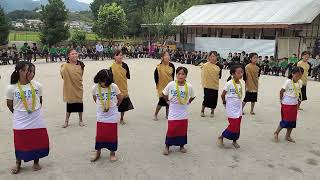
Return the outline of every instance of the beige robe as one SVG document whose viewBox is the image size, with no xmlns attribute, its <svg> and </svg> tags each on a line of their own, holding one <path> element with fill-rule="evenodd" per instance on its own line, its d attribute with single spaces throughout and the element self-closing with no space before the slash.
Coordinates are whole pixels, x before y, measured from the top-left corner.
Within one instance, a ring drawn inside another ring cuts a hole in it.
<svg viewBox="0 0 320 180">
<path fill-rule="evenodd" d="M 83 82 L 82 84 L 83 78 L 83 71 L 80 65 L 73 64 L 69 63 L 64 63 L 66 64 L 61 65 L 61 68 L 60 73 L 64 81 L 63 86 L 63 98 L 64 102 L 71 103 L 82 103 L 83 101 Z"/>
</svg>

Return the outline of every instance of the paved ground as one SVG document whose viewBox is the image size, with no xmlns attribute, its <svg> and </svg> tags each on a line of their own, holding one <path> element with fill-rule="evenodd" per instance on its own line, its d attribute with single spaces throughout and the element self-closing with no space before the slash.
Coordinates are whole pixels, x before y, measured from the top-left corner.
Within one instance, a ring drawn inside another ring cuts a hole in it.
<svg viewBox="0 0 320 180">
<path fill-rule="evenodd" d="M 298 128 L 293 131 L 293 137 L 297 140 L 296 144 L 287 143 L 283 139 L 283 132 L 279 144 L 272 142 L 272 135 L 279 122 L 280 116 L 278 93 L 285 79 L 282 77 L 262 76 L 260 82 L 259 101 L 256 108 L 256 116 L 245 115 L 243 120 L 240 141 L 241 148 L 237 151 L 229 144 L 227 149 L 219 149 L 215 143 L 217 138 L 227 125 L 224 108 L 219 100 L 215 118 L 201 118 L 199 111 L 201 106 L 203 93 L 200 82 L 200 68 L 186 64 L 190 72 L 188 80 L 195 87 L 197 98 L 190 107 L 189 143 L 186 148 L 190 151 L 186 154 L 175 152 L 166 157 L 161 154 L 163 149 L 167 123 L 164 117 L 164 109 L 160 115 L 162 119 L 157 122 L 152 120 L 157 97 L 153 80 L 153 71 L 158 61 L 149 59 L 126 60 L 131 70 L 132 78 L 129 82 L 129 87 L 131 98 L 136 108 L 125 116 L 128 124 L 119 128 L 119 149 L 117 153 L 120 161 L 113 163 L 109 162 L 106 151 L 101 160 L 95 163 L 90 163 L 89 160 L 94 150 L 95 128 L 95 105 L 91 97 L 91 88 L 93 84 L 93 78 L 97 71 L 103 68 L 109 67 L 112 61 L 85 61 L 86 67 L 84 77 L 84 99 L 85 111 L 84 118 L 87 126 L 81 129 L 77 124 L 77 115 L 72 115 L 71 120 L 71 126 L 67 129 L 60 128 L 64 121 L 65 105 L 62 100 L 62 81 L 59 74 L 60 63 L 47 64 L 43 63 L 37 63 L 36 79 L 44 85 L 44 105 L 43 109 L 50 138 L 51 151 L 50 156 L 41 160 L 43 168 L 40 172 L 32 172 L 31 163 L 23 164 L 23 168 L 20 174 L 13 176 L 9 172 L 15 160 L 13 147 L 11 115 L 6 107 L 4 98 L 0 99 L 0 179 L 10 180 L 15 179 L 51 179 L 64 180 L 79 179 L 83 180 L 94 179 L 159 179 L 163 180 L 176 179 L 260 179 L 285 180 L 320 179 L 320 141 L 319 120 L 320 98 L 319 94 L 320 82 L 310 82 L 308 86 L 309 100 L 303 104 L 304 111 L 299 114 Z M 0 82 L 0 96 L 4 97 L 10 75 L 14 68 L 11 64 L 10 66 L 0 66 L 0 74 L 2 78 Z M 225 82 L 230 72 L 224 70 L 220 88 Z"/>
</svg>

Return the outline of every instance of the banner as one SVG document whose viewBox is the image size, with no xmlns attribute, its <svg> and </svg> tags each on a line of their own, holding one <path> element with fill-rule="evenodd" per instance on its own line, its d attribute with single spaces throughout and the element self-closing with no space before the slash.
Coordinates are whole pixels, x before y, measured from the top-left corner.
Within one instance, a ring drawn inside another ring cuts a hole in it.
<svg viewBox="0 0 320 180">
<path fill-rule="evenodd" d="M 264 40 L 250 39 L 228 38 L 205 37 L 196 37 L 195 40 L 195 50 L 204 52 L 217 51 L 220 55 L 221 57 L 226 58 L 227 58 L 230 51 L 232 54 L 236 52 L 238 53 L 242 53 L 240 52 L 244 51 L 248 54 L 252 52 L 256 52 L 260 56 L 274 56 L 275 52 L 275 40 Z"/>
</svg>

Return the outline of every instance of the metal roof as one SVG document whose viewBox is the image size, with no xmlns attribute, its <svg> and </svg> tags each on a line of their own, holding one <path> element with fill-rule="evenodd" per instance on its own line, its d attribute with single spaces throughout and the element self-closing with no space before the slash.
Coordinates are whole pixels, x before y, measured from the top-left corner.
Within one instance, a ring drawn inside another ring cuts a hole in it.
<svg viewBox="0 0 320 180">
<path fill-rule="evenodd" d="M 320 0 L 257 0 L 253 1 L 247 1 L 228 3 L 212 4 L 192 6 L 173 20 L 173 25 L 194 26 L 226 26 L 239 25 L 245 26 L 268 25 L 285 25 L 302 24 L 311 23 L 320 13 Z"/>
</svg>

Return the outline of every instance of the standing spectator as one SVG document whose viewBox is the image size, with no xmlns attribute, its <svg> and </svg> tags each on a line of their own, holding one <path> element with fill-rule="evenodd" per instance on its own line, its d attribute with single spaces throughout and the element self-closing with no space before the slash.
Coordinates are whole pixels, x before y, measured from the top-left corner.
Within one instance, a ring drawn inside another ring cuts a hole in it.
<svg viewBox="0 0 320 180">
<path fill-rule="evenodd" d="M 38 52 L 38 48 L 36 43 L 33 43 L 33 47 L 32 48 L 33 54 L 34 62 L 36 62 Z"/>
<path fill-rule="evenodd" d="M 53 62 L 57 61 L 57 49 L 53 44 L 52 47 L 50 49 L 50 58 L 51 62 Z"/>
<path fill-rule="evenodd" d="M 44 45 L 42 49 L 42 56 L 45 56 L 46 62 L 48 62 L 49 49 L 47 45 Z"/>
<path fill-rule="evenodd" d="M 24 61 L 27 59 L 27 52 L 28 44 L 26 41 L 23 46 L 22 46 L 20 50 L 22 57 Z"/>
<path fill-rule="evenodd" d="M 86 46 L 83 46 L 81 51 L 82 55 L 82 58 L 85 59 L 87 58 L 87 50 Z"/>
<path fill-rule="evenodd" d="M 103 53 L 104 49 L 102 44 L 100 43 L 102 42 L 98 42 L 98 43 L 95 48 L 96 48 L 96 57 L 98 61 L 100 56 L 103 61 L 104 57 L 103 59 Z"/>
</svg>

